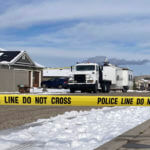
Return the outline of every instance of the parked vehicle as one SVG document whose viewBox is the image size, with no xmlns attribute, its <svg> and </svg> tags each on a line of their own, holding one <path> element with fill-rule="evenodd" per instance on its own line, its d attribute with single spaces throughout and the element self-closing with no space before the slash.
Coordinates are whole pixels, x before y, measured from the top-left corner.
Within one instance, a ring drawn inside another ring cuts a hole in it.
<svg viewBox="0 0 150 150">
<path fill-rule="evenodd" d="M 52 80 L 43 81 L 41 84 L 41 87 L 52 88 L 68 88 L 68 78 L 55 78 Z"/>
<path fill-rule="evenodd" d="M 84 63 L 76 64 L 69 79 L 69 83 L 70 92 L 73 93 L 77 90 L 81 90 L 81 92 L 92 92 L 92 90 L 95 94 L 98 90 L 104 92 L 108 92 L 111 90 L 109 89 L 116 90 L 121 90 L 124 92 L 125 92 L 130 88 L 133 86 L 133 82 L 132 71 L 128 69 L 122 68 L 112 65 L 107 62 L 105 62 L 103 66 L 99 66 L 98 64 L 94 63 Z"/>
</svg>

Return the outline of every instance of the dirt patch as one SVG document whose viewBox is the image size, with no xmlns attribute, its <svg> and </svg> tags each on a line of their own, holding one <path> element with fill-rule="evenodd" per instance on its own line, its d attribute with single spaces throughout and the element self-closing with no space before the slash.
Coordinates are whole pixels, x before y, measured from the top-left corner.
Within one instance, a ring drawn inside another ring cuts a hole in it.
<svg viewBox="0 0 150 150">
<path fill-rule="evenodd" d="M 97 109 L 102 107 L 76 107 L 68 106 L 70 107 L 62 106 L 0 106 L 0 130 L 11 128 L 13 128 L 17 126 L 24 125 L 24 124 L 33 122 L 37 120 L 37 119 L 41 119 L 53 117 L 59 114 L 63 114 L 64 112 L 76 110 L 74 111 L 79 111 L 92 110 L 90 109 L 95 108 Z"/>
</svg>

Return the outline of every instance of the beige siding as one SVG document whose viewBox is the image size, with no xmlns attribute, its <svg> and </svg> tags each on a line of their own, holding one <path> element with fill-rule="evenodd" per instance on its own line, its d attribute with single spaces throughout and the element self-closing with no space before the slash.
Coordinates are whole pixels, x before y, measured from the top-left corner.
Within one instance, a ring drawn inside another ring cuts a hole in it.
<svg viewBox="0 0 150 150">
<path fill-rule="evenodd" d="M 0 92 L 11 92 L 18 91 L 18 85 L 20 84 L 29 85 L 29 75 L 28 71 L 22 70 L 14 70 L 0 69 Z"/>
<path fill-rule="evenodd" d="M 17 86 L 21 84 L 29 86 L 29 71 L 23 70 L 16 70 L 18 71 L 14 71 L 14 78 L 15 76 L 14 83 L 15 81 L 14 85 L 13 83 L 15 90 L 18 90 L 18 87 Z"/>
<path fill-rule="evenodd" d="M 12 76 L 13 72 L 14 71 L 10 70 L 0 69 L 0 92 L 7 92 L 8 90 L 8 92 L 12 91 L 13 87 L 13 74 Z"/>
</svg>

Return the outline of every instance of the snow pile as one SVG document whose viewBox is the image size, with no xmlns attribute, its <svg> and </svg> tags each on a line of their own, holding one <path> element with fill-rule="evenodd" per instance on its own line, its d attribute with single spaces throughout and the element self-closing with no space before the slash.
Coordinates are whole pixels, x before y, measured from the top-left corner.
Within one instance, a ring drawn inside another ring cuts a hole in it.
<svg viewBox="0 0 150 150">
<path fill-rule="evenodd" d="M 45 94 L 43 95 L 48 94 L 65 94 L 70 92 L 70 90 L 68 89 L 52 89 L 46 88 L 45 90 L 42 88 L 31 88 L 30 90 L 30 94 Z"/>
<path fill-rule="evenodd" d="M 126 92 L 131 92 L 144 93 L 148 93 L 150 91 L 144 90 L 140 91 L 142 90 L 129 90 Z"/>
<path fill-rule="evenodd" d="M 0 47 L 0 51 L 7 51 L 5 49 L 1 48 Z"/>
<path fill-rule="evenodd" d="M 0 138 L 0 144 L 1 150 L 9 149 L 36 150 L 92 150 L 110 140 L 128 130 L 136 126 L 149 119 L 150 119 L 150 107 L 110 107 L 96 110 L 94 109 L 90 111 L 80 112 L 73 111 L 71 112 L 67 112 L 63 115 L 59 115 L 55 117 L 48 119 L 42 119 L 25 127 L 24 129 L 1 135 Z"/>
<path fill-rule="evenodd" d="M 45 68 L 46 67 L 36 62 L 34 62 L 36 66 L 41 68 Z"/>
</svg>

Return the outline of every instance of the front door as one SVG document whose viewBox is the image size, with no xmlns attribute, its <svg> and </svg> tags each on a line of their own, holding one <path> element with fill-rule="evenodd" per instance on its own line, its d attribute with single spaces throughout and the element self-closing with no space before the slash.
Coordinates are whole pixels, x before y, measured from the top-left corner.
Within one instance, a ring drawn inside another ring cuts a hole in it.
<svg viewBox="0 0 150 150">
<path fill-rule="evenodd" d="M 33 73 L 33 87 L 39 87 L 39 72 L 35 71 Z"/>
</svg>

